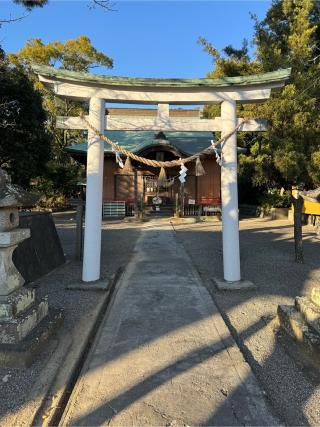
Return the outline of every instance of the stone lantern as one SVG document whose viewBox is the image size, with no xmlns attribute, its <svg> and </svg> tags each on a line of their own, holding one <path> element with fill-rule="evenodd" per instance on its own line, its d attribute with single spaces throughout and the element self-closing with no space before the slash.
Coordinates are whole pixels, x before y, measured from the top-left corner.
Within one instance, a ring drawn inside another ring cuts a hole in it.
<svg viewBox="0 0 320 427">
<path fill-rule="evenodd" d="M 12 261 L 12 255 L 14 250 L 21 242 L 30 237 L 30 228 L 19 229 L 19 222 L 18 207 L 25 206 L 31 207 L 38 201 L 38 196 L 29 193 L 17 186 L 12 184 L 10 178 L 6 172 L 0 169 L 0 366 L 25 366 L 31 364 L 35 354 L 49 335 L 53 325 L 62 319 L 62 312 L 49 313 L 48 301 L 46 297 L 40 301 L 36 300 L 35 289 L 24 287 L 24 280 Z"/>
</svg>

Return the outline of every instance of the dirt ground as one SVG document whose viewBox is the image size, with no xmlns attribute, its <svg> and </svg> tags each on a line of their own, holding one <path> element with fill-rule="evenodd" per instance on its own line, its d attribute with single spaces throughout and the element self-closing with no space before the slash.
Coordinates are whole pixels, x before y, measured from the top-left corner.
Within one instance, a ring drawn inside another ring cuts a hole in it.
<svg viewBox="0 0 320 427">
<path fill-rule="evenodd" d="M 205 282 L 230 329 L 266 392 L 268 397 L 276 411 L 288 425 L 320 425 L 320 396 L 319 379 L 310 376 L 288 356 L 282 345 L 275 338 L 275 334 L 269 324 L 271 318 L 275 317 L 278 304 L 293 304 L 295 295 L 307 295 L 311 287 L 319 284 L 320 274 L 320 241 L 316 237 L 314 228 L 308 226 L 304 226 L 304 245 L 305 263 L 301 265 L 294 262 L 293 228 L 291 223 L 285 220 L 271 221 L 257 219 L 240 221 L 240 237 L 242 278 L 252 281 L 258 286 L 257 290 L 225 292 L 218 291 L 213 284 L 212 277 L 222 278 L 222 248 L 220 224 L 189 224 L 175 226 L 178 238 L 189 254 Z"/>
<path fill-rule="evenodd" d="M 37 383 L 50 358 L 57 350 L 65 337 L 74 335 L 80 320 L 84 315 L 89 318 L 94 315 L 98 301 L 101 297 L 101 293 L 93 291 L 78 291 L 66 289 L 69 284 L 78 283 L 81 279 L 82 268 L 80 261 L 74 261 L 75 237 L 75 223 L 74 218 L 55 218 L 57 230 L 60 237 L 67 260 L 66 264 L 28 286 L 37 288 L 38 296 L 48 295 L 49 306 L 64 309 L 64 322 L 56 336 L 50 339 L 49 345 L 36 359 L 32 366 L 26 369 L 14 369 L 0 368 L 0 426 L 12 426 L 12 416 L 24 410 L 30 402 L 30 391 Z M 130 257 L 139 233 L 138 227 L 109 223 L 103 225 L 102 234 L 102 278 L 106 280 L 121 267 L 125 267 Z"/>
<path fill-rule="evenodd" d="M 295 296 L 308 294 L 310 287 L 319 283 L 320 275 L 320 241 L 316 237 L 314 229 L 308 226 L 304 226 L 304 242 L 305 264 L 299 265 L 294 262 L 293 227 L 287 220 L 272 221 L 254 219 L 240 221 L 240 234 L 242 277 L 252 281 L 258 286 L 257 290 L 228 292 L 216 291 L 212 281 L 213 277 L 222 278 L 222 260 L 221 223 L 175 224 L 176 237 L 186 250 L 205 283 L 237 343 L 255 373 L 271 404 L 285 425 L 320 425 L 320 396 L 319 381 L 315 378 L 310 379 L 306 372 L 288 355 L 282 345 L 278 343 L 269 322 L 275 316 L 278 304 L 292 304 Z M 57 337 L 35 362 L 31 368 L 24 370 L 0 369 L 0 425 L 9 425 L 8 416 L 28 404 L 29 390 L 35 383 L 46 362 L 59 344 L 59 337 L 64 336 L 75 329 L 85 309 L 87 314 L 93 310 L 100 294 L 90 291 L 66 291 L 67 284 L 78 282 L 81 278 L 81 263 L 72 260 L 74 248 L 75 229 L 74 220 L 61 218 L 55 221 L 68 261 L 65 265 L 31 285 L 38 288 L 40 294 L 48 294 L 50 305 L 59 308 L 63 308 L 65 312 L 65 322 Z M 141 224 L 118 222 L 104 224 L 102 234 L 102 277 L 107 278 L 121 266 L 125 267 L 131 256 L 141 227 L 148 227 L 148 223 Z"/>
</svg>

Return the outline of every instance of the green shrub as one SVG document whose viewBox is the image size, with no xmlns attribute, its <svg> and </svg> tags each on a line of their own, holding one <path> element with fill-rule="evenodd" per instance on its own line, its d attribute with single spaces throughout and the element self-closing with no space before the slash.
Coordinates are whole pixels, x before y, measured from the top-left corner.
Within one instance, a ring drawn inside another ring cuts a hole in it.
<svg viewBox="0 0 320 427">
<path fill-rule="evenodd" d="M 288 192 L 284 192 L 282 195 L 280 190 L 278 189 L 269 189 L 268 192 L 260 196 L 259 200 L 260 204 L 265 210 L 269 210 L 272 208 L 287 208 L 291 206 L 291 194 Z"/>
<path fill-rule="evenodd" d="M 39 200 L 38 206 L 41 208 L 56 210 L 58 210 L 63 209 L 68 207 L 68 201 L 66 197 L 62 194 L 54 194 L 56 195 L 44 196 Z"/>
</svg>

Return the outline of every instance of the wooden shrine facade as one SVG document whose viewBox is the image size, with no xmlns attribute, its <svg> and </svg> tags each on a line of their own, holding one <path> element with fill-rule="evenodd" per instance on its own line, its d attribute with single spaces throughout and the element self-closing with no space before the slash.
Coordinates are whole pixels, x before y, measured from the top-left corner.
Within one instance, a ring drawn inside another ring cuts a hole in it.
<svg viewBox="0 0 320 427">
<path fill-rule="evenodd" d="M 188 170 L 182 193 L 179 179 L 179 167 L 166 169 L 167 178 L 170 182 L 169 186 L 158 186 L 159 168 L 154 168 L 132 161 L 132 170 L 128 171 L 120 167 L 116 160 L 116 156 L 106 143 L 104 155 L 103 194 L 103 203 L 125 201 L 127 215 L 132 215 L 138 204 L 142 201 L 146 211 L 155 211 L 153 200 L 155 196 L 160 196 L 162 203 L 158 210 L 171 214 L 178 200 L 180 206 L 186 206 L 185 212 L 189 215 L 195 215 L 199 213 L 209 214 L 218 211 L 217 207 L 221 205 L 220 167 L 216 162 L 214 156 L 208 156 L 201 159 L 206 175 L 196 176 L 195 162 L 187 164 Z M 127 148 L 139 147 L 133 151 L 139 155 L 151 159 L 165 161 L 187 156 L 210 145 L 214 135 L 210 132 L 164 132 L 128 131 L 106 132 L 114 139 Z M 154 109 L 131 109 L 113 108 L 107 110 L 108 118 L 139 117 L 155 117 L 158 111 Z M 87 144 L 74 144 L 65 149 L 75 159 L 86 165 Z M 200 109 L 172 109 L 171 115 L 187 122 L 200 115 Z M 63 127 L 64 120 L 58 120 L 58 127 Z M 183 197 L 183 204 L 180 198 Z"/>
</svg>

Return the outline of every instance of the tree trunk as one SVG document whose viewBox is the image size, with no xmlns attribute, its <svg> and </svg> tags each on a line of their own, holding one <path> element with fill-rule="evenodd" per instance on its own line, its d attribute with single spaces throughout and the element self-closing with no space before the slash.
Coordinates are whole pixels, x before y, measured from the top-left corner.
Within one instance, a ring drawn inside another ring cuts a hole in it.
<svg viewBox="0 0 320 427">
<path fill-rule="evenodd" d="M 304 261 L 303 255 L 302 232 L 302 213 L 303 199 L 298 193 L 298 198 L 293 197 L 292 200 L 293 200 L 294 210 L 294 231 L 295 253 L 295 262 L 299 263 L 303 263 Z"/>
</svg>

